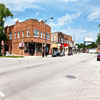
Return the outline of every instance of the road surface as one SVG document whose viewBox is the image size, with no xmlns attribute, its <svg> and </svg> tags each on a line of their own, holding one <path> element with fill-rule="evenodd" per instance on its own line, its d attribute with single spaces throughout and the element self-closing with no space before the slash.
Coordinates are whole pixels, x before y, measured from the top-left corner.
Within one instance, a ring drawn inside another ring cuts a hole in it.
<svg viewBox="0 0 100 100">
<path fill-rule="evenodd" d="M 15 59 L 9 58 L 0 58 L 0 100 L 100 100 L 100 62 L 98 61 L 96 61 L 96 54 L 77 54 L 77 55 L 61 57 L 57 57 L 51 58 L 53 57 L 45 58 L 35 58 L 37 59 L 29 58 L 19 58 Z"/>
</svg>

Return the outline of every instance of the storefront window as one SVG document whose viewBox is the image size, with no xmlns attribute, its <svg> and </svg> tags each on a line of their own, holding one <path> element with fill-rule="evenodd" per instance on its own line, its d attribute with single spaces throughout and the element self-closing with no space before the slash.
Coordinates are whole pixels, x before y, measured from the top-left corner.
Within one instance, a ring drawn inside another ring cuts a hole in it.
<svg viewBox="0 0 100 100">
<path fill-rule="evenodd" d="M 29 43 L 25 43 L 24 49 L 25 53 L 29 52 Z"/>
<path fill-rule="evenodd" d="M 42 44 L 40 43 L 36 43 L 36 51 L 37 53 L 41 53 L 42 51 Z"/>
</svg>

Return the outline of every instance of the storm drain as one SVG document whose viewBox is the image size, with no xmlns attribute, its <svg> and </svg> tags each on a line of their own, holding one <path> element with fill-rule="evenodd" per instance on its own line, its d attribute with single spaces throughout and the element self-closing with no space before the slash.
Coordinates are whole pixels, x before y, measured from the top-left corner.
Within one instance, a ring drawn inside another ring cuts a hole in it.
<svg viewBox="0 0 100 100">
<path fill-rule="evenodd" d="M 72 75 L 66 75 L 65 77 L 69 79 L 76 79 L 76 77 Z"/>
</svg>

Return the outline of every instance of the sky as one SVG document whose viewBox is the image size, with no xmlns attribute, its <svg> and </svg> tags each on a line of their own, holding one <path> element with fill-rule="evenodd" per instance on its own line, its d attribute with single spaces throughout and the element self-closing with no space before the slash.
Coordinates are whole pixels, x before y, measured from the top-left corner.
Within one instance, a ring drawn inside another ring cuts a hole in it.
<svg viewBox="0 0 100 100">
<path fill-rule="evenodd" d="M 0 3 L 2 3 L 6 5 L 6 7 L 8 7 L 13 14 L 14 15 L 13 19 L 9 18 L 7 20 L 5 24 L 5 26 L 13 25 L 18 20 L 21 22 L 26 20 L 29 19 L 38 19 L 39 21 L 48 19 L 48 18 L 52 17 L 55 19 L 48 20 L 47 23 L 48 24 L 51 26 L 52 32 L 62 32 L 65 34 L 71 35 L 73 39 L 77 43 L 83 43 L 84 41 L 84 37 L 93 38 L 94 41 L 96 41 L 98 32 L 99 32 L 98 24 L 100 24 L 100 0 L 0 0 Z"/>
</svg>

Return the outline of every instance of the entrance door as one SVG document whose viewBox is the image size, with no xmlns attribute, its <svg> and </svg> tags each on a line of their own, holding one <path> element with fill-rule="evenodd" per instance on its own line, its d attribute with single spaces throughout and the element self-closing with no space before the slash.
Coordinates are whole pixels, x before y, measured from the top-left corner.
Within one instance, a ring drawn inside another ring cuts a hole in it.
<svg viewBox="0 0 100 100">
<path fill-rule="evenodd" d="M 35 43 L 33 42 L 31 43 L 29 43 L 29 51 L 30 55 L 34 55 L 35 51 Z"/>
</svg>

